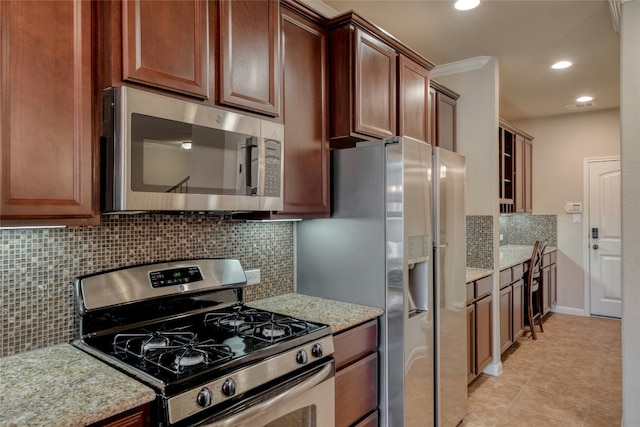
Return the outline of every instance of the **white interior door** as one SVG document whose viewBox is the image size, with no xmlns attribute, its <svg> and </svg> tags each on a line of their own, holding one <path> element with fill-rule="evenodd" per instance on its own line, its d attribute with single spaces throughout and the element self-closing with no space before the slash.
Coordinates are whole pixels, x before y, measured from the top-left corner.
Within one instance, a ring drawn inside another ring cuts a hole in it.
<svg viewBox="0 0 640 427">
<path fill-rule="evenodd" d="M 621 197 L 620 160 L 608 160 L 589 162 L 589 202 L 588 206 L 590 238 L 589 255 L 589 267 L 591 314 L 621 318 Z"/>
</svg>

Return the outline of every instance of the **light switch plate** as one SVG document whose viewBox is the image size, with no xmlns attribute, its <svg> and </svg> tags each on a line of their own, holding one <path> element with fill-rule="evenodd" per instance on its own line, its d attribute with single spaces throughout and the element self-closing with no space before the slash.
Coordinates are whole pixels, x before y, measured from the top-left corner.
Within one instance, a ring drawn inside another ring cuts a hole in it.
<svg viewBox="0 0 640 427">
<path fill-rule="evenodd" d="M 577 213 L 573 214 L 573 223 L 576 224 L 580 224 L 581 222 L 581 215 L 580 213 Z"/>
</svg>

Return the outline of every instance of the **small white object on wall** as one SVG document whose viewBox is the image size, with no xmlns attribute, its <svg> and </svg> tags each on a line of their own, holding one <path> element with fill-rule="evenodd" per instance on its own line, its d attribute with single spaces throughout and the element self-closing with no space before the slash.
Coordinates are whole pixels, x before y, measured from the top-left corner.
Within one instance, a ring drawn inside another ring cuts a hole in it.
<svg viewBox="0 0 640 427">
<path fill-rule="evenodd" d="M 565 212 L 568 214 L 577 214 L 582 213 L 582 203 L 578 202 L 567 202 L 565 205 Z"/>
</svg>

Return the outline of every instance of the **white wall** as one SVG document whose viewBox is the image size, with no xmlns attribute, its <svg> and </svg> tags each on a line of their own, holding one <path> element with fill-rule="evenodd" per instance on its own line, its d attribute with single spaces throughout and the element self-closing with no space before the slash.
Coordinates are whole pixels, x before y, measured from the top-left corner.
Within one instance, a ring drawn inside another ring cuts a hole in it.
<svg viewBox="0 0 640 427">
<path fill-rule="evenodd" d="M 435 67 L 430 74 L 431 78 L 461 95 L 457 103 L 457 117 L 456 136 L 457 152 L 466 156 L 466 170 L 465 207 L 467 215 L 495 215 L 497 208 L 498 188 L 497 183 L 499 178 L 498 153 L 498 84 L 498 60 L 493 57 L 478 57 Z"/>
<path fill-rule="evenodd" d="M 588 243 L 583 232 L 583 224 L 573 224 L 572 215 L 564 213 L 565 202 L 584 202 L 583 167 L 585 158 L 616 156 L 620 154 L 620 118 L 619 109 L 588 112 L 580 112 L 559 116 L 515 122 L 512 124 L 533 136 L 533 214 L 556 214 L 558 222 L 558 306 L 578 312 L 584 309 L 584 275 L 586 268 L 583 258 L 584 245 Z"/>
<path fill-rule="evenodd" d="M 623 293 L 622 314 L 622 360 L 623 402 L 623 426 L 632 427 L 640 425 L 640 331 L 640 184 L 640 99 L 640 31 L 640 1 L 625 1 L 621 6 L 621 91 L 622 193 L 622 254 L 623 260 L 622 267 Z"/>
</svg>

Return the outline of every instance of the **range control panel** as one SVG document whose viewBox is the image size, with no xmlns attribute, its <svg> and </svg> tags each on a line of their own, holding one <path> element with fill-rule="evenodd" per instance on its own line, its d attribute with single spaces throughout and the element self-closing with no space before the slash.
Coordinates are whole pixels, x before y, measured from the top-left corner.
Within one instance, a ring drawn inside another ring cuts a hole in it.
<svg viewBox="0 0 640 427">
<path fill-rule="evenodd" d="M 203 280 L 203 276 L 198 266 L 192 266 L 186 267 L 149 272 L 150 285 L 155 288 L 197 282 Z"/>
</svg>

